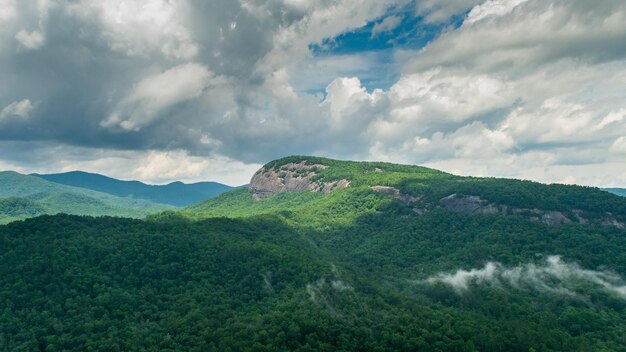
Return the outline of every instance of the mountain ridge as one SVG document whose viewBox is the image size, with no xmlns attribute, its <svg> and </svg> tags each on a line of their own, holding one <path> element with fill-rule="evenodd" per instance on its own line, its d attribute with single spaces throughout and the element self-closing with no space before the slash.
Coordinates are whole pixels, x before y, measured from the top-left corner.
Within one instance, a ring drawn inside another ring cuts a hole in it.
<svg viewBox="0 0 626 352">
<path fill-rule="evenodd" d="M 181 207 L 197 203 L 208 199 L 234 188 L 217 182 L 199 182 L 187 184 L 180 181 L 176 181 L 163 185 L 152 185 L 134 180 L 121 180 L 95 173 L 91 173 L 82 171 L 70 171 L 70 172 L 51 174 L 32 174 L 32 176 L 38 177 L 53 182 L 70 186 L 85 188 L 122 197 L 131 197 L 148 200 L 158 203 L 171 205 Z"/>
<path fill-rule="evenodd" d="M 99 215 L 141 217 L 174 208 L 173 206 L 127 197 L 120 197 L 87 189 L 54 183 L 34 176 L 21 174 L 14 171 L 2 171 L 0 175 L 0 223 L 4 223 L 40 215 L 62 213 L 101 216 Z"/>
<path fill-rule="evenodd" d="M 626 197 L 626 188 L 602 188 L 602 190 L 619 196 L 623 196 Z"/>
<path fill-rule="evenodd" d="M 626 228 L 626 204 L 618 196 L 606 193 L 598 188 L 574 185 L 548 184 L 522 180 L 484 177 L 463 177 L 420 166 L 377 162 L 363 162 L 343 161 L 311 156 L 290 156 L 269 162 L 255 173 L 248 188 L 248 195 L 257 202 L 265 203 L 266 207 L 247 200 L 243 192 L 229 193 L 184 210 L 182 214 L 196 218 L 204 212 L 204 216 L 210 216 L 212 211 L 221 216 L 229 216 L 224 209 L 224 201 L 230 197 L 227 208 L 234 214 L 240 214 L 243 209 L 254 209 L 252 213 L 276 211 L 288 211 L 294 207 L 307 207 L 305 199 L 321 205 L 332 202 L 331 197 L 327 201 L 314 195 L 289 195 L 296 192 L 328 194 L 343 191 L 364 197 L 375 194 L 395 200 L 395 206 L 406 208 L 407 214 L 418 215 L 440 207 L 451 211 L 472 214 L 479 213 L 506 216 L 518 216 L 552 225 L 558 225 L 574 223 L 585 224 L 592 222 L 599 225 Z M 270 200 L 282 194 L 280 203 Z M 300 198 L 301 204 L 293 203 Z M 605 204 L 608 198 L 610 205 Z M 281 206 L 281 202 L 289 205 Z"/>
</svg>

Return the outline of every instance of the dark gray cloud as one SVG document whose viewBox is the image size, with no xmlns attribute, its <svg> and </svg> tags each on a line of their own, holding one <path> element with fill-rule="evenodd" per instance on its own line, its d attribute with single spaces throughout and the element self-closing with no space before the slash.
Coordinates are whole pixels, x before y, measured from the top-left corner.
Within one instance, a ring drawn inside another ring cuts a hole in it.
<svg viewBox="0 0 626 352">
<path fill-rule="evenodd" d="M 9 89 L 0 96 L 0 105 L 7 106 L 13 102 L 27 99 L 37 105 L 27 119 L 1 121 L 0 140 L 54 141 L 71 145 L 120 149 L 185 149 L 197 155 L 217 152 L 250 161 L 275 156 L 284 152 L 284 141 L 293 138 L 293 151 L 312 152 L 317 142 L 300 137 L 302 127 L 320 131 L 324 116 L 316 121 L 310 117 L 322 114 L 314 97 L 300 96 L 286 97 L 277 93 L 290 94 L 279 71 L 307 56 L 308 41 L 286 40 L 290 36 L 309 36 L 322 38 L 348 29 L 352 24 L 339 18 L 333 20 L 325 8 L 355 15 L 357 23 L 384 10 L 385 5 L 366 4 L 360 8 L 338 1 L 266 1 L 222 1 L 134 2 L 58 1 L 20 2 L 16 8 L 16 17 L 6 21 L 9 25 L 2 30 L 2 49 L 0 76 Z M 14 36 L 23 29 L 42 32 L 43 43 L 35 48 L 25 48 Z M 172 89 L 173 81 L 183 74 L 190 80 L 206 74 L 207 79 L 200 82 L 182 82 Z M 309 23 L 329 21 L 331 29 L 309 28 Z M 198 85 L 193 91 L 184 92 L 190 84 Z M 141 88 L 142 81 L 153 86 Z M 192 64 L 195 70 L 184 70 Z"/>
</svg>

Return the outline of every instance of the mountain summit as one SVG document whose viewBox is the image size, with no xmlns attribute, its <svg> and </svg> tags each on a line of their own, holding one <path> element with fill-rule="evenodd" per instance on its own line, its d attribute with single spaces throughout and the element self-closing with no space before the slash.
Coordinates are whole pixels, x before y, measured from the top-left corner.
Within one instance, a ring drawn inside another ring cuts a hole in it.
<svg viewBox="0 0 626 352">
<path fill-rule="evenodd" d="M 252 178 L 245 197 L 242 192 L 229 193 L 190 208 L 183 212 L 194 217 L 215 215 L 226 216 L 244 213 L 248 210 L 253 214 L 263 213 L 280 210 L 291 211 L 300 207 L 326 207 L 343 197 L 357 205 L 363 199 L 375 196 L 379 202 L 391 202 L 390 205 L 412 216 L 418 216 L 430 211 L 441 210 L 472 215 L 482 214 L 518 217 L 553 226 L 569 224 L 585 224 L 592 223 L 602 226 L 613 226 L 626 229 L 626 206 L 624 199 L 596 188 L 557 184 L 548 185 L 535 182 L 510 179 L 470 177 L 461 177 L 425 167 L 377 162 L 354 162 L 307 156 L 291 156 L 269 162 L 256 172 Z M 280 196 L 280 201 L 271 199 Z"/>
</svg>

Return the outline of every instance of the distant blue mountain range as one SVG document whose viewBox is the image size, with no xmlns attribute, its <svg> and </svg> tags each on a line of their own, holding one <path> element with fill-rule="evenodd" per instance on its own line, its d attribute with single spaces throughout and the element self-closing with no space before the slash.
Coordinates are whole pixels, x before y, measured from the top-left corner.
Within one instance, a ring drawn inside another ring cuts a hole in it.
<svg viewBox="0 0 626 352">
<path fill-rule="evenodd" d="M 214 182 L 200 182 L 191 184 L 187 184 L 180 182 L 175 182 L 165 185 L 150 185 L 137 181 L 124 181 L 97 174 L 78 171 L 54 174 L 32 174 L 32 175 L 54 183 L 83 188 L 97 191 L 121 197 L 130 197 L 147 200 L 158 203 L 182 207 L 198 203 L 230 190 L 234 188 L 223 184 Z"/>
<path fill-rule="evenodd" d="M 602 190 L 621 196 L 625 196 L 626 198 L 626 189 L 624 188 L 606 188 Z"/>
</svg>

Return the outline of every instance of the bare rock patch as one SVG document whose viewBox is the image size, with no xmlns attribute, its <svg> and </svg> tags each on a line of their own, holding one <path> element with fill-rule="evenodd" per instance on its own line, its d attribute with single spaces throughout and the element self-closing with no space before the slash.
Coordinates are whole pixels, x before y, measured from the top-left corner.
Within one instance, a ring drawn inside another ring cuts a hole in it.
<svg viewBox="0 0 626 352">
<path fill-rule="evenodd" d="M 350 182 L 346 179 L 330 182 L 317 182 L 312 180 L 320 170 L 327 168 L 327 165 L 317 164 L 308 164 L 304 162 L 285 164 L 278 168 L 262 168 L 256 172 L 252 178 L 248 190 L 256 200 L 267 198 L 279 193 L 288 192 L 300 192 L 304 191 L 315 192 L 320 192 L 327 194 L 335 190 L 348 187 Z"/>
</svg>

